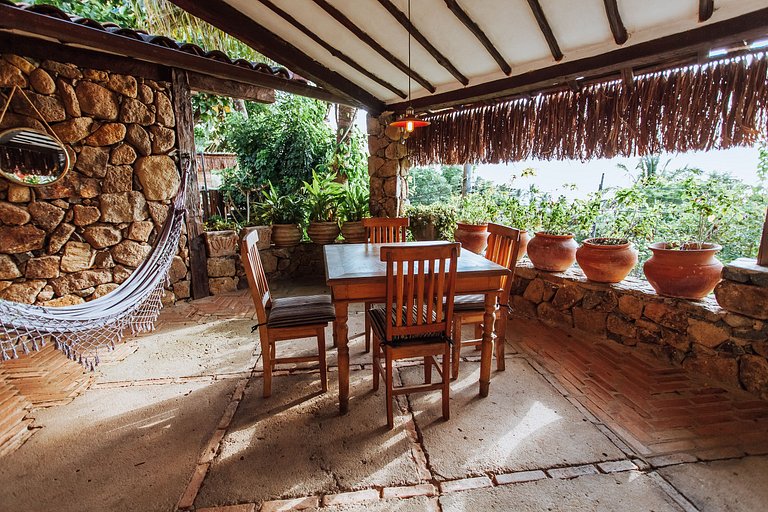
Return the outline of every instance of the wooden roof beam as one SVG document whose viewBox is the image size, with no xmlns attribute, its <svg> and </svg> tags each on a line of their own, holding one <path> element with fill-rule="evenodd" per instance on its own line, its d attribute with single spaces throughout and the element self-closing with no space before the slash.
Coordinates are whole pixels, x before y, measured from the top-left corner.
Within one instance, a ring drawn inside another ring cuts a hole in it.
<svg viewBox="0 0 768 512">
<path fill-rule="evenodd" d="M 619 45 L 623 45 L 628 39 L 628 34 L 621 17 L 618 9 L 617 0 L 604 0 L 604 2 L 606 13 L 615 42 Z"/>
<path fill-rule="evenodd" d="M 563 59 L 563 54 L 540 4 L 538 0 L 528 0 L 528 3 L 541 31 L 544 36 L 549 47 L 552 55 L 555 61 L 559 61 Z"/>
<path fill-rule="evenodd" d="M 333 56 L 345 63 L 368 78 L 398 95 L 403 99 L 408 98 L 406 94 L 395 86 L 377 76 L 329 43 L 311 31 L 304 25 L 291 15 L 279 7 L 269 0 L 258 0 L 263 4 L 325 49 Z"/>
<path fill-rule="evenodd" d="M 703 22 L 709 20 L 713 14 L 714 10 L 714 0 L 699 0 L 699 11 L 698 18 L 699 22 Z"/>
<path fill-rule="evenodd" d="M 699 51 L 731 44 L 735 41 L 762 38 L 768 31 L 768 7 L 747 14 L 705 25 L 683 32 L 635 44 L 591 57 L 565 62 L 510 77 L 429 96 L 412 99 L 411 104 L 419 112 L 459 105 L 466 105 L 492 98 L 508 98 L 525 92 L 544 90 L 580 77 L 591 78 L 619 73 L 622 68 L 640 69 L 660 65 L 675 65 L 695 59 Z M 405 109 L 409 104 L 404 102 L 386 104 L 386 109 L 396 111 Z"/>
<path fill-rule="evenodd" d="M 511 67 L 506 61 L 490 40 L 482 30 L 458 4 L 455 0 L 445 0 L 446 5 L 451 12 L 457 17 L 482 44 L 497 63 L 503 72 L 507 75 L 511 75 Z"/>
<path fill-rule="evenodd" d="M 77 53 L 91 52 L 89 59 L 108 68 L 112 62 L 124 69 L 130 64 L 138 69 L 147 67 L 139 64 L 151 63 L 165 69 L 176 68 L 192 71 L 225 80 L 232 80 L 249 85 L 271 88 L 332 102 L 349 102 L 357 106 L 363 104 L 347 96 L 341 96 L 328 90 L 239 66 L 125 37 L 56 18 L 0 4 L 0 29 L 13 30 L 27 35 L 12 34 L 8 39 L 15 44 L 14 52 L 23 47 L 27 53 L 44 54 L 39 58 L 56 58 L 49 55 L 71 55 L 71 59 L 78 60 Z M 31 42 L 27 45 L 21 46 L 24 40 Z"/>
<path fill-rule="evenodd" d="M 341 75 L 329 69 L 309 57 L 297 48 L 268 30 L 222 0 L 209 0 L 202 2 L 191 0 L 170 0 L 175 4 L 191 14 L 205 21 L 238 39 L 267 57 L 286 66 L 290 69 L 321 85 L 336 94 L 353 100 L 350 104 L 363 107 L 370 112 L 382 112 L 383 104 L 379 99 Z"/>
<path fill-rule="evenodd" d="M 436 49 L 422 33 L 417 29 L 413 25 L 406 14 L 401 11 L 389 0 L 379 0 L 379 3 L 410 33 L 435 60 L 458 80 L 463 85 L 468 85 L 469 81 L 440 51 Z"/>
<path fill-rule="evenodd" d="M 431 93 L 435 93 L 436 89 L 433 85 L 386 49 L 360 28 L 340 11 L 325 0 L 314 0 L 314 2 L 332 17 L 375 51 L 404 73 L 410 77 Z"/>
</svg>

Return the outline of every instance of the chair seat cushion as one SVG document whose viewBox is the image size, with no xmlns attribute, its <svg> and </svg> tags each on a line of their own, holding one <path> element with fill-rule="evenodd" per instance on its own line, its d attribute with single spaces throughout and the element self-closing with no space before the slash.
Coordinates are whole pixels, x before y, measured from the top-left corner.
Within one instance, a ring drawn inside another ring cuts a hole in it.
<svg viewBox="0 0 768 512">
<path fill-rule="evenodd" d="M 428 333 L 416 335 L 398 336 L 389 342 L 386 341 L 386 329 L 387 315 L 384 307 L 374 307 L 366 313 L 369 317 L 371 321 L 371 327 L 375 334 L 382 344 L 388 344 L 394 346 L 399 346 L 409 344 L 426 344 L 451 342 L 451 339 L 446 337 L 443 332 Z M 402 314 L 404 314 L 406 308 L 402 307 Z M 390 320 L 392 320 L 394 315 L 390 315 Z M 416 305 L 413 310 L 416 311 Z"/>
<path fill-rule="evenodd" d="M 481 294 L 477 294 L 475 295 L 457 295 L 454 300 L 454 311 L 484 311 L 485 307 L 485 296 Z"/>
<path fill-rule="evenodd" d="M 268 313 L 267 323 L 268 327 L 293 327 L 318 324 L 326 324 L 335 320 L 335 309 L 329 295 L 311 295 L 273 299 L 272 306 Z"/>
</svg>

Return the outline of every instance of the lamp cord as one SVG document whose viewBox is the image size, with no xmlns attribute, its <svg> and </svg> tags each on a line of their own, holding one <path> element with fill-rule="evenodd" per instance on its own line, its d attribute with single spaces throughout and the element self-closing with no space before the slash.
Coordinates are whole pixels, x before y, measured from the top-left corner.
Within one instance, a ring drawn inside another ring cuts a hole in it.
<svg viewBox="0 0 768 512">
<path fill-rule="evenodd" d="M 410 105 L 411 99 L 411 77 L 412 73 L 411 62 L 411 35 L 412 31 L 411 10 L 411 0 L 408 0 L 408 57 L 408 71 L 409 69 L 408 78 L 408 100 Z"/>
</svg>

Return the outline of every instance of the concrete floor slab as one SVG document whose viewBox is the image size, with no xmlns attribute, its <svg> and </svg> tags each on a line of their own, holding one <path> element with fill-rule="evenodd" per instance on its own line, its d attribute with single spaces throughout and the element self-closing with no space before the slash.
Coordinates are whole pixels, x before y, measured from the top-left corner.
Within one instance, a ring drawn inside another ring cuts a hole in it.
<svg viewBox="0 0 768 512">
<path fill-rule="evenodd" d="M 619 474 L 585 476 L 569 480 L 548 479 L 525 483 L 451 493 L 440 497 L 440 502 L 443 512 L 481 511 L 488 512 L 513 510 L 517 512 L 571 511 L 674 512 L 682 509 L 658 486 L 647 475 L 633 471 Z"/>
<path fill-rule="evenodd" d="M 135 339 L 139 346 L 138 350 L 119 363 L 101 365 L 96 369 L 99 373 L 98 382 L 106 382 L 189 376 L 221 374 L 247 371 L 255 362 L 258 337 L 250 332 L 254 320 L 217 320 L 206 324 L 172 325 L 147 335 Z"/>
<path fill-rule="evenodd" d="M 235 384 L 234 380 L 209 383 L 194 383 L 90 390 L 67 405 L 35 412 L 36 425 L 44 427 L 17 451 L 3 458 L 0 468 L 0 479 L 3 483 L 0 509 L 26 512 L 45 511 L 123 510 L 160 511 L 172 510 L 185 488 L 203 447 L 213 433 Z"/>
<path fill-rule="evenodd" d="M 415 394 L 410 397 L 416 421 L 423 434 L 425 447 L 433 472 L 441 478 L 452 479 L 489 472 L 508 472 L 620 459 L 624 454 L 522 358 L 507 359 L 506 372 L 493 372 L 489 397 L 479 398 L 479 363 L 462 362 L 458 381 L 451 383 L 451 419 L 447 423 L 442 420 L 439 392 Z M 405 382 L 412 384 L 423 378 L 423 370 L 421 366 L 400 369 L 400 373 Z"/>
<path fill-rule="evenodd" d="M 406 432 L 401 425 L 391 431 L 387 431 L 383 396 L 370 392 L 371 378 L 369 372 L 352 372 L 350 413 L 339 417 L 337 401 L 337 377 L 334 371 L 329 376 L 329 393 L 320 394 L 319 375 L 315 373 L 277 376 L 273 382 L 273 396 L 267 399 L 261 397 L 261 378 L 253 379 L 225 437 L 219 454 L 212 465 L 195 504 L 200 507 L 286 498 L 341 492 L 375 486 L 395 486 L 419 483 L 419 473 Z"/>
<path fill-rule="evenodd" d="M 768 456 L 761 457 L 748 457 L 740 459 L 670 466 L 657 471 L 663 476 L 679 491 L 701 511 L 746 512 L 768 509 L 768 488 L 765 484 L 768 473 Z"/>
</svg>

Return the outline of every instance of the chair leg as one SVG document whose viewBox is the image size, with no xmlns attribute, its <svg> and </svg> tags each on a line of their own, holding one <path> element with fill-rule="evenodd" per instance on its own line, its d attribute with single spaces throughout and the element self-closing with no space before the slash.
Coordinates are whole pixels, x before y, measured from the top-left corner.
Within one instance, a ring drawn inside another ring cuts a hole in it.
<svg viewBox="0 0 768 512">
<path fill-rule="evenodd" d="M 381 369 L 380 364 L 381 347 L 377 341 L 379 340 L 374 340 L 374 345 L 372 353 L 373 371 L 373 390 L 376 391 L 379 389 L 379 382 Z"/>
<path fill-rule="evenodd" d="M 446 345 L 442 359 L 442 385 L 443 383 L 442 392 L 442 412 L 444 420 L 449 420 L 450 416 L 450 406 L 449 402 L 450 396 L 449 397 L 450 389 L 450 374 L 448 368 L 451 353 L 451 349 L 450 345 L 446 343 Z"/>
<path fill-rule="evenodd" d="M 325 346 L 325 327 L 321 327 L 317 329 L 318 347 L 318 353 L 320 366 L 321 386 L 323 392 L 327 392 L 328 388 L 327 381 L 327 370 Z"/>
<path fill-rule="evenodd" d="M 424 356 L 424 380 L 425 384 L 430 384 L 432 381 L 432 365 L 431 367 L 432 358 L 429 356 Z"/>
<path fill-rule="evenodd" d="M 385 347 L 384 350 L 386 369 L 386 396 L 387 418 L 387 424 L 390 431 L 394 426 L 393 403 L 393 372 L 392 357 L 387 347 Z"/>
<path fill-rule="evenodd" d="M 367 313 L 373 306 L 373 303 L 365 303 L 365 353 L 369 352 L 371 349 L 371 337 L 372 329 L 370 324 L 370 320 Z"/>
<path fill-rule="evenodd" d="M 458 376 L 461 351 L 461 337 L 462 325 L 460 317 L 454 317 L 453 336 L 453 356 L 452 365 L 451 380 L 456 380 Z"/>
<path fill-rule="evenodd" d="M 497 371 L 505 371 L 505 347 L 506 339 L 507 317 L 506 312 L 501 312 L 498 320 L 496 324 L 497 330 L 497 335 L 495 341 L 496 347 Z"/>
<path fill-rule="evenodd" d="M 272 373 L 273 357 L 273 345 L 267 337 L 263 336 L 261 340 L 263 367 L 263 397 L 267 398 L 271 396 Z"/>
</svg>

